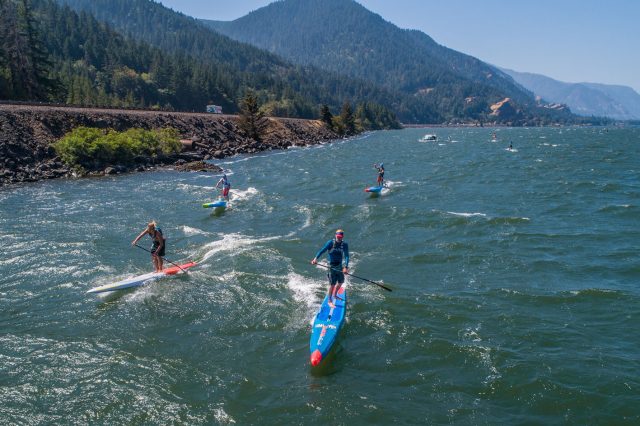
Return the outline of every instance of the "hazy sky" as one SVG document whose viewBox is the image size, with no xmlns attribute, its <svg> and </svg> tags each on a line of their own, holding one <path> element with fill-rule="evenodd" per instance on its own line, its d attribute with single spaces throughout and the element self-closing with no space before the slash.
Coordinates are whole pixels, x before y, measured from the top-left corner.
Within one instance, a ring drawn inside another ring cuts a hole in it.
<svg viewBox="0 0 640 426">
<path fill-rule="evenodd" d="M 626 85 L 640 93 L 640 0 L 398 0 L 357 0 L 360 4 L 401 28 L 419 29 L 429 35 L 438 43 L 458 51 L 469 54 L 489 63 L 518 71 L 538 73 L 564 82 L 589 82 Z M 158 0 L 164 5 L 192 17 L 220 20 L 233 20 L 268 4 L 274 0 Z"/>
</svg>

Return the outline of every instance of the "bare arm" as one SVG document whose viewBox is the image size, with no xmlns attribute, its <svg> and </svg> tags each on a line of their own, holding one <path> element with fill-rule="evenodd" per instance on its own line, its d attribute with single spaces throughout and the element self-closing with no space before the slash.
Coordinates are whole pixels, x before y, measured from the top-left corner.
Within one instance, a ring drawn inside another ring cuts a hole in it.
<svg viewBox="0 0 640 426">
<path fill-rule="evenodd" d="M 147 230 L 145 229 L 133 240 L 132 245 L 136 245 L 136 244 L 147 232 Z"/>
</svg>

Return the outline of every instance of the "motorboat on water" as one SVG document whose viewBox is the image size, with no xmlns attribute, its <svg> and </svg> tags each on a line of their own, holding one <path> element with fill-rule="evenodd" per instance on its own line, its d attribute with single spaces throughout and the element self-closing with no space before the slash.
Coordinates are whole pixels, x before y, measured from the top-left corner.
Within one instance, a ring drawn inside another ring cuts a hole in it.
<svg viewBox="0 0 640 426">
<path fill-rule="evenodd" d="M 437 135 L 433 134 L 427 134 L 418 140 L 420 142 L 430 142 L 437 141 Z"/>
</svg>

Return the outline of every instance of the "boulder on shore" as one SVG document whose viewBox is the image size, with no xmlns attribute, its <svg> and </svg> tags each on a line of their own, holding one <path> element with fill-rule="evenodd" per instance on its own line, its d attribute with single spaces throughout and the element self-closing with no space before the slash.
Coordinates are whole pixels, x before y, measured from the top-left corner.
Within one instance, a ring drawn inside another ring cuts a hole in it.
<svg viewBox="0 0 640 426">
<path fill-rule="evenodd" d="M 219 173 L 224 170 L 218 166 L 214 164 L 203 161 L 196 161 L 192 162 L 179 164 L 174 169 L 178 171 L 191 172 L 208 172 Z"/>
</svg>

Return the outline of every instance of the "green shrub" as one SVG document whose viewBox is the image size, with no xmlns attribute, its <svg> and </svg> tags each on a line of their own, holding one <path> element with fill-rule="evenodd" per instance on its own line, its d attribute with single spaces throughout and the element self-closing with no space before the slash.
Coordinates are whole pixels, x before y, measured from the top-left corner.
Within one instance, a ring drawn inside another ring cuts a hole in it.
<svg viewBox="0 0 640 426">
<path fill-rule="evenodd" d="M 158 137 L 160 150 L 163 154 L 168 155 L 178 152 L 182 149 L 179 132 L 173 128 L 165 128 L 155 131 Z"/>
<path fill-rule="evenodd" d="M 80 127 L 75 129 L 53 145 L 57 153 L 65 163 L 71 166 L 85 164 L 91 160 L 94 156 L 96 141 L 104 135 L 102 131 L 98 129 L 84 127 Z"/>
<path fill-rule="evenodd" d="M 53 145 L 57 153 L 66 164 L 72 167 L 80 167 L 87 170 L 96 170 L 108 165 L 120 164 L 125 165 L 133 164 L 135 156 L 141 156 L 153 158 L 162 155 L 166 156 L 179 152 L 181 148 L 178 130 L 171 128 L 148 130 L 134 128 L 121 132 L 85 127 L 78 127 L 67 134 Z"/>
</svg>

